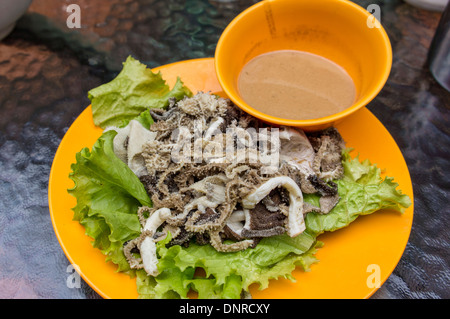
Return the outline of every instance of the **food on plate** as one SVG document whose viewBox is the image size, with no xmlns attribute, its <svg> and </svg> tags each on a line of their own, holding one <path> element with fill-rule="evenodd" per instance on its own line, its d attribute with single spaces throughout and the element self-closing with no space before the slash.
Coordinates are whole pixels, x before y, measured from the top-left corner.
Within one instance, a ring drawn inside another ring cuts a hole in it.
<svg viewBox="0 0 450 319">
<path fill-rule="evenodd" d="M 190 290 L 197 292 L 199 298 L 249 298 L 249 285 L 258 284 L 260 289 L 268 288 L 270 279 L 285 278 L 295 280 L 291 273 L 297 266 L 306 271 L 318 260 L 313 255 L 323 245 L 318 238 L 320 234 L 346 227 L 360 215 L 369 214 L 382 209 L 391 209 L 401 212 L 411 204 L 409 197 L 401 193 L 391 177 L 382 178 L 380 169 L 366 160 L 361 162 L 358 157 L 352 158 L 343 138 L 335 128 L 309 134 L 293 127 L 271 127 L 243 112 L 227 99 L 205 92 L 192 93 L 179 79 L 171 91 L 159 73 L 154 73 L 138 61 L 130 57 L 124 64 L 123 70 L 113 81 L 90 91 L 94 122 L 105 130 L 91 149 L 85 148 L 78 153 L 70 174 L 75 186 L 68 191 L 77 199 L 73 218 L 81 223 L 94 243 L 120 271 L 136 278 L 139 298 L 187 298 Z"/>
</svg>

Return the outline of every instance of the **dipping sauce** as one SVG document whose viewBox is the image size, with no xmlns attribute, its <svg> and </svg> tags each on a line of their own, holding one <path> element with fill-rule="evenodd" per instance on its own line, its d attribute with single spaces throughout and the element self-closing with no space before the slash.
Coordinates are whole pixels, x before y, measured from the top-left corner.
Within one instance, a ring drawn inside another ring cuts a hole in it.
<svg viewBox="0 0 450 319">
<path fill-rule="evenodd" d="M 323 57 L 303 51 L 287 50 L 280 50 L 267 53 L 258 56 L 249 61 L 243 68 L 239 76 L 238 83 L 239 92 L 244 101 L 257 110 L 272 116 L 288 119 L 303 120 L 320 118 L 337 113 L 351 106 L 355 100 L 356 90 L 352 79 L 344 69 L 335 63 Z"/>
</svg>

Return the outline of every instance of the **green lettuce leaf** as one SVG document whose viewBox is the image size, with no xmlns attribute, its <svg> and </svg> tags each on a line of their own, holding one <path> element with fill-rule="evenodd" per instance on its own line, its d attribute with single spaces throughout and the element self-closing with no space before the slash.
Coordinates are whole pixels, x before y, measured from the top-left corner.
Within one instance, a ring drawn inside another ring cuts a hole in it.
<svg viewBox="0 0 450 319">
<path fill-rule="evenodd" d="M 343 154 L 344 177 L 340 180 L 334 181 L 338 186 L 338 192 L 341 198 L 339 202 L 329 213 L 325 215 L 314 213 L 307 214 L 305 220 L 307 229 L 313 234 L 318 235 L 326 231 L 334 231 L 347 226 L 359 216 L 373 213 L 373 212 L 385 209 L 391 209 L 402 213 L 405 209 L 411 205 L 411 200 L 407 195 L 403 194 L 397 189 L 398 184 L 393 182 L 393 178 L 387 177 L 383 180 L 381 176 L 381 170 L 375 165 L 373 165 L 367 160 L 360 162 L 359 156 L 352 159 L 349 154 L 349 150 L 345 150 Z M 309 196 L 307 200 L 317 206 L 318 200 L 318 195 Z"/>
<path fill-rule="evenodd" d="M 150 126 L 154 123 L 153 119 L 150 114 L 150 110 L 148 109 L 140 114 L 135 120 L 137 120 L 142 126 L 148 130 L 149 130 Z"/>
<path fill-rule="evenodd" d="M 72 164 L 69 177 L 74 181 L 74 187 L 67 191 L 77 199 L 77 205 L 73 208 L 74 219 L 80 222 L 85 228 L 87 235 L 94 239 L 93 246 L 99 249 L 108 256 L 107 260 L 110 260 L 119 266 L 119 271 L 128 271 L 129 267 L 123 255 L 122 248 L 124 242 L 139 236 L 141 227 L 136 213 L 139 207 L 145 205 L 151 205 L 151 201 L 144 187 L 138 178 L 113 152 L 113 139 L 117 133 L 113 131 L 108 131 L 99 138 L 90 151 L 87 147 L 76 154 L 76 163 Z"/>
<path fill-rule="evenodd" d="M 171 91 L 169 87 L 163 79 L 160 72 L 154 73 L 145 65 L 129 56 L 124 63 L 122 71 L 110 82 L 93 89 L 88 92 L 88 97 L 91 101 L 94 123 L 98 126 L 105 128 L 108 126 L 122 126 L 149 108 L 165 108 L 169 103 L 168 99 L 172 97 L 179 100 L 186 96 L 192 96 L 191 90 L 184 86 L 182 81 L 178 78 Z"/>
<path fill-rule="evenodd" d="M 309 271 L 311 265 L 319 261 L 314 257 L 315 251 L 323 245 L 306 232 L 294 238 L 290 238 L 284 235 L 276 236 L 266 240 L 262 240 L 255 248 L 232 253 L 224 253 L 216 251 L 211 245 L 199 245 L 192 243 L 187 247 L 177 246 L 165 247 L 170 240 L 170 235 L 164 240 L 157 244 L 157 251 L 159 258 L 158 268 L 161 274 L 156 277 L 149 277 L 143 272 L 138 272 L 137 286 L 141 298 L 186 298 L 190 289 L 197 291 L 199 299 L 234 299 L 239 298 L 243 290 L 247 291 L 250 285 L 258 284 L 260 289 L 266 289 L 271 279 L 285 278 L 295 281 L 291 273 L 299 265 L 303 270 Z M 196 268 L 203 268 L 205 276 L 196 276 Z M 280 250 L 274 258 L 273 254 L 275 250 Z"/>
</svg>

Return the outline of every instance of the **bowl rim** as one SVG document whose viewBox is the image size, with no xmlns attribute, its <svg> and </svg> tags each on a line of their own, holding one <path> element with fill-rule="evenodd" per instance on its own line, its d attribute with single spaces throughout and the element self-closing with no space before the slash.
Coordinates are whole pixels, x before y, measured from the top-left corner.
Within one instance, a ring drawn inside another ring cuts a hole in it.
<svg viewBox="0 0 450 319">
<path fill-rule="evenodd" d="M 264 0 L 249 7 L 236 16 L 226 27 L 222 33 L 217 43 L 215 51 L 215 70 L 218 81 L 224 92 L 236 105 L 244 111 L 262 120 L 273 124 L 302 127 L 306 128 L 334 123 L 350 115 L 371 102 L 379 93 L 385 85 L 391 72 L 393 55 L 391 43 L 386 31 L 380 22 L 380 27 L 375 28 L 381 36 L 382 42 L 384 45 L 386 57 L 386 63 L 383 70 L 380 74 L 380 78 L 377 85 L 372 88 L 369 93 L 360 100 L 349 107 L 340 112 L 324 117 L 313 119 L 304 120 L 286 119 L 266 114 L 252 107 L 244 101 L 237 94 L 233 94 L 225 81 L 220 69 L 221 61 L 221 56 L 220 52 L 226 37 L 230 33 L 234 26 L 243 20 L 249 13 L 259 9 L 268 2 L 281 2 L 290 0 Z M 314 0 L 325 2 L 339 2 L 344 6 L 348 6 L 353 10 L 368 17 L 372 16 L 367 10 L 357 4 L 347 0 Z M 241 103 L 236 102 L 237 99 L 243 102 Z"/>
</svg>

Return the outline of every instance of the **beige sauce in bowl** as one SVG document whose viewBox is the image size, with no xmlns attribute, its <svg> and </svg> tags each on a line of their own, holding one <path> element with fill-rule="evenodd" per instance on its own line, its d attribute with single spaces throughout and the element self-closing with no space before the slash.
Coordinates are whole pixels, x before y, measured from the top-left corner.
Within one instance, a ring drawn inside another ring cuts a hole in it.
<svg viewBox="0 0 450 319">
<path fill-rule="evenodd" d="M 291 50 L 281 50 L 267 53 L 258 56 L 249 61 L 243 68 L 238 79 L 238 86 L 239 92 L 244 101 L 257 110 L 263 113 L 280 118 L 300 120 L 315 119 L 335 114 L 351 106 L 355 100 L 356 90 L 352 79 L 344 69 L 335 63 L 323 57 L 306 52 Z"/>
</svg>

